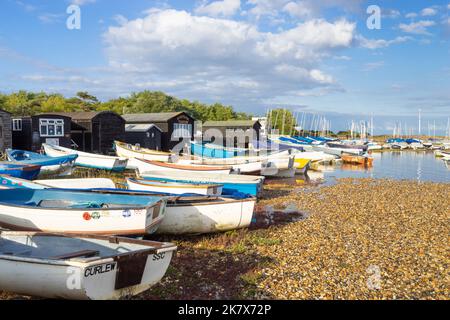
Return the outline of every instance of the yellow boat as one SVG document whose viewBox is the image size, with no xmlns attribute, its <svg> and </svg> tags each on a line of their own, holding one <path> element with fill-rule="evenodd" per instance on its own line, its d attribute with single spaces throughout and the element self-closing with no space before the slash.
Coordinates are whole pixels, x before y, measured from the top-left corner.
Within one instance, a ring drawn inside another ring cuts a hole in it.
<svg viewBox="0 0 450 320">
<path fill-rule="evenodd" d="M 296 157 L 294 161 L 294 166 L 296 170 L 296 173 L 303 174 L 305 174 L 309 168 L 309 166 L 311 162 L 311 160 L 309 159 L 298 158 Z"/>
</svg>

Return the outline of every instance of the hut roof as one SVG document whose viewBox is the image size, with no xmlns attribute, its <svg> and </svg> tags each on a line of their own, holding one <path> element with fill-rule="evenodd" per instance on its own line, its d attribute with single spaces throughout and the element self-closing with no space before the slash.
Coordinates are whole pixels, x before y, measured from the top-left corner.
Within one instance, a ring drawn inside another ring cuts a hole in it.
<svg viewBox="0 0 450 320">
<path fill-rule="evenodd" d="M 126 124 L 125 127 L 125 131 L 128 132 L 146 132 L 152 128 L 154 127 L 158 130 L 162 132 L 162 131 L 159 127 L 154 124 Z"/>
<path fill-rule="evenodd" d="M 121 116 L 125 119 L 126 123 L 143 123 L 162 122 L 166 122 L 174 117 L 175 117 L 186 112 L 166 112 L 164 113 L 143 113 L 125 114 Z"/>
</svg>

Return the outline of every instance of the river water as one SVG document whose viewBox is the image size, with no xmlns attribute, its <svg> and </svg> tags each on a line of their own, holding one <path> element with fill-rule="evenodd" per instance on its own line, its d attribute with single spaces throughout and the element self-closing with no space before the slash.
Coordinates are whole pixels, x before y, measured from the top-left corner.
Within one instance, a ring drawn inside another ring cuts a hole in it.
<svg viewBox="0 0 450 320">
<path fill-rule="evenodd" d="M 336 179 L 349 177 L 356 178 L 387 178 L 401 180 L 405 179 L 420 182 L 427 182 L 425 181 L 450 183 L 450 164 L 448 164 L 440 158 L 436 158 L 433 152 L 427 151 L 390 151 L 388 152 L 374 152 L 372 155 L 374 159 L 373 166 L 368 168 L 363 166 L 346 164 L 340 164 L 323 166 L 319 166 L 317 170 L 310 170 L 306 177 L 296 175 L 295 180 L 297 184 L 304 183 L 317 183 L 332 184 L 336 182 Z"/>
</svg>

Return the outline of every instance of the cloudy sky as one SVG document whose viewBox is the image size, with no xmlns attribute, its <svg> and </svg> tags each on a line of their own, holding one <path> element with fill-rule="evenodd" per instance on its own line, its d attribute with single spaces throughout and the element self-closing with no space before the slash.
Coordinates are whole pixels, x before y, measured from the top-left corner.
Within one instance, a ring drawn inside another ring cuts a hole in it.
<svg viewBox="0 0 450 320">
<path fill-rule="evenodd" d="M 263 115 L 269 107 L 284 106 L 298 112 L 319 113 L 331 118 L 333 129 L 341 129 L 351 120 L 367 119 L 373 113 L 378 131 L 389 130 L 401 118 L 412 128 L 417 122 L 418 109 L 422 108 L 424 132 L 435 120 L 438 130 L 445 130 L 450 112 L 450 1 L 384 0 L 365 1 L 357 0 L 201 0 L 194 1 L 168 0 L 2 0 L 0 6 L 0 91 L 9 92 L 21 89 L 57 92 L 70 96 L 83 89 L 106 100 L 145 89 L 163 91 L 181 98 L 194 99 L 209 103 L 220 102 L 233 105 L 237 110 Z M 81 29 L 69 30 L 66 24 L 68 18 L 67 7 L 76 3 L 81 9 Z M 368 5 L 377 5 L 381 10 L 381 29 L 367 28 Z"/>
</svg>

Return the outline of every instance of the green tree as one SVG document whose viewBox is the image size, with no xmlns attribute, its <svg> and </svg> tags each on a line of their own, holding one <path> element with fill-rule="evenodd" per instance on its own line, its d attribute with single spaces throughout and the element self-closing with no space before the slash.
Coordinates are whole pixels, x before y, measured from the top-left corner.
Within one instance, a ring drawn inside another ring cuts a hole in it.
<svg viewBox="0 0 450 320">
<path fill-rule="evenodd" d="M 294 129 L 297 125 L 296 120 L 293 115 L 291 111 L 286 109 L 275 109 L 270 112 L 269 116 L 270 122 L 270 127 L 278 130 L 279 134 L 284 135 L 288 135 L 295 134 Z"/>
</svg>

